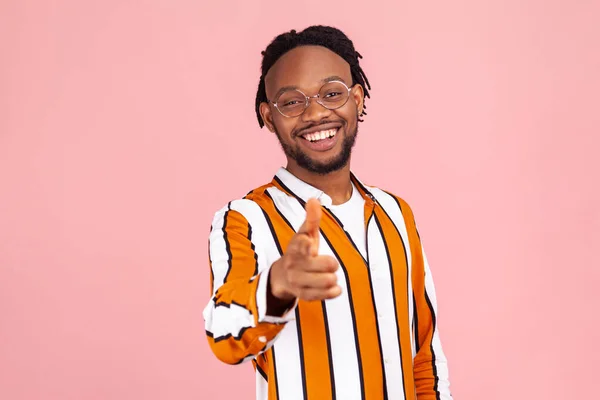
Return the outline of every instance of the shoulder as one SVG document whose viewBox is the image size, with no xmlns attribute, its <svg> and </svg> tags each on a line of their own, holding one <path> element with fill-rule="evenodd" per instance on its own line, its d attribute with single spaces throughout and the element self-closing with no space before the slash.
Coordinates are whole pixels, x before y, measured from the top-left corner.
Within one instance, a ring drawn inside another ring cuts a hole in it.
<svg viewBox="0 0 600 400">
<path fill-rule="evenodd" d="M 235 198 L 222 205 L 221 208 L 214 212 L 212 224 L 214 229 L 215 226 L 222 225 L 226 219 L 237 220 L 248 222 L 255 218 L 257 214 L 262 214 L 261 208 L 259 203 L 270 196 L 268 189 L 273 188 L 273 184 L 266 184 L 248 192 L 246 195 Z"/>
<path fill-rule="evenodd" d="M 380 187 L 371 185 L 363 184 L 364 187 L 372 194 L 375 199 L 386 211 L 389 209 L 396 209 L 400 211 L 402 215 L 406 218 L 408 215 L 412 220 L 413 216 L 413 212 L 412 208 L 407 200 L 402 196 L 390 191 Z"/>
<path fill-rule="evenodd" d="M 401 235 L 406 235 L 411 247 L 420 245 L 420 237 L 412 208 L 404 198 L 394 193 L 375 186 L 365 186 L 371 193 L 380 207 L 401 233 Z"/>
</svg>

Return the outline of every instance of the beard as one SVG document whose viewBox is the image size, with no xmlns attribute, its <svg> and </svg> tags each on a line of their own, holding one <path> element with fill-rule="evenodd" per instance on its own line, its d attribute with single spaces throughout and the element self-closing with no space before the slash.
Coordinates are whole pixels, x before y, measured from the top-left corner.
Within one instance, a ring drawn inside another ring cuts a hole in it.
<svg viewBox="0 0 600 400">
<path fill-rule="evenodd" d="M 290 144 L 285 142 L 275 127 L 275 132 L 281 147 L 287 157 L 294 160 L 300 167 L 310 172 L 321 175 L 325 175 L 343 168 L 347 165 L 350 159 L 352 150 L 356 142 L 358 131 L 358 124 L 356 124 L 352 132 L 345 131 L 346 134 L 343 139 L 341 151 L 331 159 L 324 162 L 317 161 L 310 158 L 310 156 L 303 152 L 299 145 Z M 343 127 L 346 131 L 348 124 L 344 124 Z"/>
</svg>

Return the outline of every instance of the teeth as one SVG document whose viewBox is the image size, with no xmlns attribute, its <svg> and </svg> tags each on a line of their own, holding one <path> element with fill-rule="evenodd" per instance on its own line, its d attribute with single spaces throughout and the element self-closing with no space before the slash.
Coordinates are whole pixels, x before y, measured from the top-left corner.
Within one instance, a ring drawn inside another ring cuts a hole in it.
<svg viewBox="0 0 600 400">
<path fill-rule="evenodd" d="M 328 129 L 330 130 L 321 131 L 304 135 L 304 138 L 312 142 L 313 142 L 335 136 L 337 129 Z"/>
</svg>

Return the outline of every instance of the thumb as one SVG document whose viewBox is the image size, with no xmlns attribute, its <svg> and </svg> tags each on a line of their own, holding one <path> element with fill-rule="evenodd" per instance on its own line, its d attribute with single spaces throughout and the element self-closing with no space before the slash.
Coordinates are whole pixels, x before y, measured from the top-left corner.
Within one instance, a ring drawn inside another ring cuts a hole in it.
<svg viewBox="0 0 600 400">
<path fill-rule="evenodd" d="M 298 231 L 299 233 L 307 234 L 311 238 L 318 239 L 319 235 L 319 226 L 322 214 L 321 206 L 319 200 L 312 198 L 307 201 L 305 206 L 306 212 L 306 217 L 304 222 Z"/>
</svg>

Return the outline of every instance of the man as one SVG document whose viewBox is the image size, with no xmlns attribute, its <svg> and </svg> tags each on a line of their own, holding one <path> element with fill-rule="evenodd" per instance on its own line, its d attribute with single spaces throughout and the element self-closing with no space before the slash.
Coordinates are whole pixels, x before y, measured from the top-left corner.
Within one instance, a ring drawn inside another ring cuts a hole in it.
<svg viewBox="0 0 600 400">
<path fill-rule="evenodd" d="M 262 70 L 256 100 L 258 123 L 276 134 L 287 158 L 287 167 L 279 169 L 271 182 L 230 203 L 215 214 L 209 240 L 212 297 L 204 311 L 206 331 L 212 351 L 222 361 L 233 365 L 252 360 L 256 373 L 256 399 L 341 399 L 416 399 L 421 400 L 450 399 L 447 364 L 441 345 L 436 320 L 436 297 L 431 275 L 410 208 L 402 199 L 377 188 L 365 186 L 350 170 L 350 158 L 370 85 L 359 63 L 361 57 L 344 33 L 332 27 L 312 26 L 299 33 L 293 31 L 277 36 L 263 53 Z"/>
</svg>

